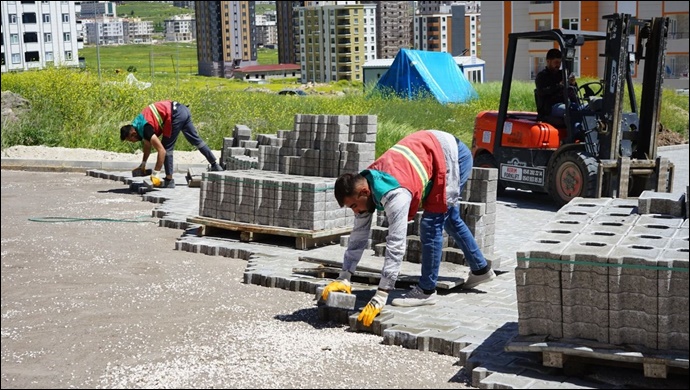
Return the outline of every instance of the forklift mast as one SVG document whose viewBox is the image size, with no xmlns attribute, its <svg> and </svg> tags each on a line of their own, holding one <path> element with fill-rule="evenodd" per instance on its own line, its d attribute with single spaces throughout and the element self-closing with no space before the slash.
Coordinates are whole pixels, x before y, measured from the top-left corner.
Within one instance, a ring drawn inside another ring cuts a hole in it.
<svg viewBox="0 0 690 390">
<path fill-rule="evenodd" d="M 657 155 L 657 133 L 661 130 L 659 125 L 663 79 L 663 71 L 665 67 L 665 56 L 669 22 L 668 18 L 657 17 L 645 23 L 640 29 L 637 46 L 640 52 L 643 47 L 642 40 L 647 38 L 644 44 L 644 54 L 636 56 L 636 60 L 645 59 L 642 86 L 640 110 L 640 134 L 636 151 L 632 156 L 639 159 L 655 159 Z M 649 35 L 645 36 L 648 31 Z"/>
<path fill-rule="evenodd" d="M 633 145 L 631 157 L 639 159 L 652 160 L 656 159 L 656 137 L 659 130 L 658 123 L 660 114 L 665 50 L 667 37 L 668 18 L 636 19 L 627 14 L 615 14 L 604 16 L 607 21 L 607 38 L 605 44 L 605 68 L 603 104 L 598 129 L 598 159 L 616 159 L 622 156 L 621 145 L 626 140 L 631 140 Z M 632 78 L 632 67 L 642 59 L 645 60 L 642 75 L 642 95 L 639 113 Z M 627 87 L 632 114 L 624 114 L 624 87 Z M 629 36 L 637 30 L 636 52 L 630 52 Z"/>
</svg>

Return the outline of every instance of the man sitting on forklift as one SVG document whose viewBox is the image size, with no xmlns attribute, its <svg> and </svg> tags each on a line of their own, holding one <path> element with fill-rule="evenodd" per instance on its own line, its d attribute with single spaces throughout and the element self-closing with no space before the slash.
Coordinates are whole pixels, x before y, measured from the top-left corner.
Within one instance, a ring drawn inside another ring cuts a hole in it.
<svg viewBox="0 0 690 390">
<path fill-rule="evenodd" d="M 560 70 L 562 62 L 562 54 L 559 49 L 553 48 L 547 52 L 546 59 L 546 67 L 538 73 L 535 80 L 537 100 L 537 110 L 540 116 L 563 118 L 565 114 L 566 106 L 563 91 L 564 85 L 562 72 Z M 571 109 L 579 109 L 575 95 L 577 86 L 574 74 L 571 73 L 567 83 L 574 88 L 570 88 L 569 96 L 571 101 Z"/>
<path fill-rule="evenodd" d="M 535 96 L 539 118 L 557 127 L 566 127 L 564 122 L 566 111 L 566 103 L 563 91 L 565 87 L 563 80 L 563 74 L 561 70 L 562 60 L 562 54 L 560 50 L 556 48 L 552 48 L 547 52 L 546 59 L 547 64 L 543 70 L 539 72 L 535 80 L 536 87 L 535 92 Z M 588 109 L 596 111 L 601 109 L 601 99 L 597 98 L 587 105 L 581 103 L 581 99 L 578 95 L 578 87 L 574 73 L 570 73 L 568 80 L 568 94 L 569 108 L 571 111 L 571 119 L 580 117 L 572 113 Z M 578 120 L 573 126 L 576 130 L 572 137 L 571 141 L 580 139 L 584 136 L 581 125 Z"/>
</svg>

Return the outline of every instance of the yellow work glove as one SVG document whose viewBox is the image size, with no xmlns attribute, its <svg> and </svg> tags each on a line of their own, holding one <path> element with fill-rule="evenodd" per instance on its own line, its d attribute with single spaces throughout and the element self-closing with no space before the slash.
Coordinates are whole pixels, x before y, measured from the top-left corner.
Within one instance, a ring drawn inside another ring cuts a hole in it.
<svg viewBox="0 0 690 390">
<path fill-rule="evenodd" d="M 160 180 L 159 175 L 160 171 L 153 170 L 151 177 L 151 181 L 154 187 L 160 187 L 161 183 L 161 178 Z"/>
<path fill-rule="evenodd" d="M 339 279 L 333 281 L 326 286 L 322 292 L 321 298 L 325 301 L 327 298 L 330 292 L 334 291 L 341 292 L 345 292 L 351 295 L 351 286 L 349 280 L 345 279 Z"/>
<path fill-rule="evenodd" d="M 378 290 L 375 295 L 374 295 L 361 312 L 356 320 L 361 321 L 364 326 L 370 326 L 375 318 L 381 311 L 385 305 L 387 301 L 388 297 L 388 293 L 384 291 Z"/>
</svg>

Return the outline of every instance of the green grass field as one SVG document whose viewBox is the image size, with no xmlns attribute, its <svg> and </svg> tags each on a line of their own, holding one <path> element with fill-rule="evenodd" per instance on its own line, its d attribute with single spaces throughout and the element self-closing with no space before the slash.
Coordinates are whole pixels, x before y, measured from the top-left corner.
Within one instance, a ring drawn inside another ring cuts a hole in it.
<svg viewBox="0 0 690 390">
<path fill-rule="evenodd" d="M 99 64 L 102 74 L 116 74 L 127 71 L 133 66 L 135 75 L 144 78 L 151 75 L 168 74 L 179 74 L 185 76 L 198 74 L 196 43 L 171 43 L 149 44 L 117 45 L 100 46 L 88 45 L 79 51 L 80 56 L 84 57 L 87 69 L 97 72 Z M 278 50 L 262 48 L 257 51 L 257 62 L 262 65 L 278 64 Z"/>
<path fill-rule="evenodd" d="M 476 115 L 483 110 L 496 110 L 500 99 L 501 82 L 474 84 L 480 98 L 465 104 L 442 105 L 432 98 L 413 100 L 365 95 L 362 84 L 342 81 L 307 88 L 308 97 L 280 96 L 273 93 L 284 87 L 301 87 L 297 79 L 277 80 L 264 85 L 249 84 L 243 81 L 197 75 L 196 44 L 165 43 L 153 45 L 91 46 L 79 51 L 86 61 L 86 70 L 60 68 L 3 74 L 2 91 L 11 90 L 29 100 L 33 109 L 31 115 L 16 123 L 2 122 L 2 148 L 18 145 L 39 145 L 97 149 L 121 152 L 133 151 L 131 146 L 121 143 L 116 129 L 129 121 L 144 107 L 152 101 L 168 99 L 179 100 L 191 106 L 195 124 L 212 148 L 219 149 L 236 124 L 246 124 L 257 134 L 274 134 L 279 130 L 292 129 L 295 114 L 361 115 L 368 114 L 378 115 L 377 155 L 411 132 L 421 129 L 442 129 L 454 134 L 469 145 Z M 678 95 L 673 91 L 664 89 L 661 122 L 664 127 L 687 138 L 688 124 L 687 97 Z M 534 111 L 533 81 L 515 81 L 513 85 L 510 110 Z M 277 63 L 277 50 L 261 49 L 258 54 L 259 64 Z M 140 82 L 152 83 L 151 88 L 141 89 L 125 83 L 129 68 Z M 183 151 L 191 147 L 183 141 L 178 147 Z M 639 100 L 641 91 L 639 84 L 635 89 Z"/>
</svg>

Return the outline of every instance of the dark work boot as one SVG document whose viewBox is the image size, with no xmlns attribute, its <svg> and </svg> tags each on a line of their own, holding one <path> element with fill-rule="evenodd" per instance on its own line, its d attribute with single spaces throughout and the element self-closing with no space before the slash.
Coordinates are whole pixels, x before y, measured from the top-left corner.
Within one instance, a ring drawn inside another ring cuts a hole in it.
<svg viewBox="0 0 690 390">
<path fill-rule="evenodd" d="M 174 179 L 168 179 L 166 178 L 162 184 L 160 188 L 164 188 L 173 189 L 175 188 L 175 183 Z"/>
<path fill-rule="evenodd" d="M 210 168 L 210 171 L 224 171 L 224 169 L 216 162 L 212 164 Z"/>
</svg>

